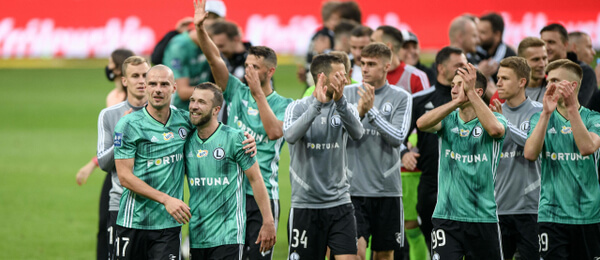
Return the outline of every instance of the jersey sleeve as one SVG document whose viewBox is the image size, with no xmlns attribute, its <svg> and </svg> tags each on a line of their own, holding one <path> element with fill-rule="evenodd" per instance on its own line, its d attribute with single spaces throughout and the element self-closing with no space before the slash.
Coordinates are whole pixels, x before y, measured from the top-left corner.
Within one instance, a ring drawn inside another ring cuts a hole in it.
<svg viewBox="0 0 600 260">
<path fill-rule="evenodd" d="M 508 122 L 506 130 L 505 139 L 506 140 L 510 140 L 520 146 L 524 147 L 527 137 L 527 133 L 523 131 L 520 130 L 520 129 L 509 122 Z"/>
<path fill-rule="evenodd" d="M 255 157 L 251 157 L 250 153 L 245 153 L 242 142 L 246 139 L 243 133 L 241 131 L 237 134 L 237 138 L 234 139 L 235 145 L 234 143 L 235 149 L 235 160 L 238 165 L 245 171 L 249 169 L 256 161 Z"/>
<path fill-rule="evenodd" d="M 238 101 L 234 100 L 239 92 L 243 90 L 245 88 L 245 84 L 243 83 L 236 77 L 229 73 L 229 77 L 225 91 L 223 93 L 224 100 L 227 102 L 236 102 Z"/>
<path fill-rule="evenodd" d="M 416 93 L 429 88 L 430 84 L 426 74 L 423 72 L 419 71 L 419 73 L 414 73 L 412 74 L 410 79 L 411 89 L 412 93 Z"/>
<path fill-rule="evenodd" d="M 291 103 L 286 109 L 284 119 L 283 129 L 284 137 L 287 142 L 291 144 L 295 143 L 304 136 L 312 124 L 315 118 L 321 113 L 321 109 L 322 105 L 318 100 L 314 99 L 311 105 L 305 106 L 303 101 L 304 99 L 300 100 L 297 100 Z"/>
<path fill-rule="evenodd" d="M 530 128 L 527 134 L 528 139 L 529 138 L 536 126 L 539 120 L 541 112 L 536 112 L 538 113 L 533 114 L 530 119 L 529 121 L 530 125 Z"/>
<path fill-rule="evenodd" d="M 164 53 L 163 64 L 169 67 L 173 71 L 174 79 L 185 78 L 190 78 L 190 72 L 188 66 L 186 66 L 186 57 L 190 56 L 186 54 L 185 47 L 176 40 L 178 39 L 173 39 L 167 46 Z"/>
<path fill-rule="evenodd" d="M 381 135 L 384 140 L 394 147 L 398 147 L 403 143 L 407 136 L 411 121 L 412 97 L 406 93 L 405 97 L 400 99 L 400 103 L 396 107 L 389 121 L 382 117 L 378 109 L 374 107 L 369 110 L 367 114 L 370 121 L 377 129 L 377 130 Z"/>
<path fill-rule="evenodd" d="M 596 134 L 600 136 L 600 113 L 595 113 L 597 112 L 590 111 L 590 113 L 588 117 L 587 116 L 586 125 L 588 131 Z"/>
<path fill-rule="evenodd" d="M 114 129 L 111 129 L 107 117 L 106 110 L 102 110 L 99 116 L 98 121 L 98 133 L 97 154 L 98 164 L 100 168 L 104 171 L 108 172 L 114 169 L 115 165 L 114 161 L 113 138 L 113 133 Z"/>
<path fill-rule="evenodd" d="M 495 139 L 504 139 L 506 135 L 507 131 L 510 131 L 506 128 L 508 127 L 508 122 L 506 118 L 502 114 L 495 112 L 493 112 L 494 115 L 499 122 L 503 125 L 505 132 L 505 134 L 501 137 Z"/>
<path fill-rule="evenodd" d="M 114 152 L 114 159 L 128 159 L 135 158 L 135 154 L 137 149 L 136 140 L 136 134 L 133 128 L 131 127 L 127 116 L 120 119 L 115 128 L 114 136 L 113 140 Z"/>
<path fill-rule="evenodd" d="M 335 100 L 336 110 L 339 114 L 344 127 L 350 136 L 353 140 L 357 140 L 361 138 L 363 134 L 363 126 L 360 120 L 358 112 L 356 108 L 347 102 L 345 95 L 343 95 L 337 102 Z"/>
</svg>

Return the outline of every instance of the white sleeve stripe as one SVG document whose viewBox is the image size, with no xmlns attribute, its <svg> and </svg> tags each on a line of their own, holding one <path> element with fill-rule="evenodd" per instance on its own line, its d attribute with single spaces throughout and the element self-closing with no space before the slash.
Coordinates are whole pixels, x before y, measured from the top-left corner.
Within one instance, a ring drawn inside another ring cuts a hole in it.
<svg viewBox="0 0 600 260">
<path fill-rule="evenodd" d="M 527 134 L 522 131 L 513 125 L 511 124 L 509 124 L 507 125 L 510 131 L 522 137 L 527 138 Z"/>
<path fill-rule="evenodd" d="M 296 105 L 298 104 L 299 100 L 295 100 L 297 101 L 292 102 L 286 109 L 284 120 L 283 130 L 287 130 L 292 124 L 293 116 L 293 112 L 295 108 Z"/>
<path fill-rule="evenodd" d="M 397 129 L 390 124 L 389 122 L 378 116 L 375 119 L 380 125 L 383 129 L 387 131 L 389 134 L 398 139 L 402 139 L 406 138 L 409 125 L 410 121 L 410 114 L 409 112 L 412 107 L 412 100 L 408 94 L 407 105 L 403 119 L 403 123 L 400 129 Z"/>
</svg>

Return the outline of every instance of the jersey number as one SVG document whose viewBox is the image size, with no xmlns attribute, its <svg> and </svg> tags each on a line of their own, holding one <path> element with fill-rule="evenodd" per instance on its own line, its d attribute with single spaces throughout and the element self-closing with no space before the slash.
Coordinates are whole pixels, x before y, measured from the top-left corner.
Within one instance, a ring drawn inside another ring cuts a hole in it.
<svg viewBox="0 0 600 260">
<path fill-rule="evenodd" d="M 436 249 L 439 245 L 440 247 L 445 245 L 446 243 L 445 233 L 444 230 L 440 229 L 439 229 L 432 232 L 432 249 Z"/>
<path fill-rule="evenodd" d="M 109 226 L 107 230 L 109 234 L 109 245 L 112 245 L 113 243 L 113 226 Z"/>
<path fill-rule="evenodd" d="M 542 233 L 538 236 L 539 238 L 539 244 L 540 246 L 539 251 L 542 252 L 546 252 L 548 249 L 549 244 L 548 237 L 547 233 Z"/>
<path fill-rule="evenodd" d="M 301 244 L 305 247 L 303 248 L 307 248 L 307 241 L 308 239 L 306 235 L 306 231 L 304 230 L 303 229 L 301 236 L 300 234 L 300 231 L 297 229 L 293 229 L 292 232 L 292 239 L 293 241 L 291 245 L 293 247 L 298 247 L 299 244 Z M 300 237 L 298 237 L 299 235 L 300 235 Z"/>
<path fill-rule="evenodd" d="M 129 238 L 127 237 L 117 237 L 116 242 L 116 257 L 125 257 L 126 249 L 129 243 Z M 121 250 L 120 249 L 120 241 L 122 241 L 123 242 L 122 255 L 120 255 Z"/>
</svg>

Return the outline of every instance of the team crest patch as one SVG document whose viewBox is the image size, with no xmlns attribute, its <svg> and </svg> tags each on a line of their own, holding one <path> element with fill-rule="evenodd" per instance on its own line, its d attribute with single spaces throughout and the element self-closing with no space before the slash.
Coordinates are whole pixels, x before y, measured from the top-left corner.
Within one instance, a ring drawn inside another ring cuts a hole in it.
<svg viewBox="0 0 600 260">
<path fill-rule="evenodd" d="M 258 109 L 253 109 L 252 107 L 248 107 L 248 115 L 254 116 L 258 115 Z"/>
<path fill-rule="evenodd" d="M 387 102 L 383 104 L 380 111 L 383 115 L 387 115 L 386 116 L 391 114 L 392 108 L 392 104 L 389 102 Z"/>
<path fill-rule="evenodd" d="M 199 158 L 205 157 L 208 153 L 208 150 L 198 150 L 197 155 L 195 155 Z"/>
<path fill-rule="evenodd" d="M 476 126 L 473 130 L 472 133 L 473 137 L 478 137 L 482 135 L 483 131 L 483 130 L 480 126 Z"/>
<path fill-rule="evenodd" d="M 185 140 L 185 137 L 186 139 L 188 132 L 187 134 L 187 130 L 183 127 L 180 127 L 178 131 L 178 133 L 180 137 L 180 138 Z"/>
<path fill-rule="evenodd" d="M 571 127 L 569 127 L 563 126 L 561 130 L 561 133 L 564 134 L 570 134 L 572 132 Z"/>
<path fill-rule="evenodd" d="M 440 255 L 437 253 L 436 253 L 432 256 L 432 260 L 440 260 Z"/>
<path fill-rule="evenodd" d="M 182 65 L 181 60 L 179 59 L 173 59 L 171 62 L 171 68 L 176 69 L 174 70 L 178 70 L 181 69 Z"/>
<path fill-rule="evenodd" d="M 529 121 L 525 121 L 521 123 L 519 127 L 520 130 L 525 132 L 529 132 L 530 128 L 530 123 Z"/>
<path fill-rule="evenodd" d="M 400 232 L 396 232 L 395 235 L 396 241 L 399 245 L 403 245 L 402 233 Z"/>
<path fill-rule="evenodd" d="M 113 141 L 115 147 L 121 147 L 122 145 L 122 138 L 123 134 L 121 133 L 115 133 L 114 139 L 114 143 Z"/>
<path fill-rule="evenodd" d="M 460 129 L 460 136 L 463 137 L 467 137 L 469 135 L 470 131 L 468 130 Z"/>
<path fill-rule="evenodd" d="M 294 252 L 291 254 L 290 255 L 290 260 L 300 260 L 300 257 L 298 253 Z"/>
<path fill-rule="evenodd" d="M 335 115 L 331 117 L 331 126 L 336 127 L 340 127 L 342 123 L 341 121 L 341 117 L 339 115 Z"/>
<path fill-rule="evenodd" d="M 169 133 L 163 133 L 162 136 L 163 134 L 163 138 L 166 142 L 167 141 L 173 138 L 174 136 L 175 135 L 171 132 L 167 132 Z"/>
<path fill-rule="evenodd" d="M 222 160 L 225 156 L 225 152 L 223 148 L 219 147 L 220 148 L 216 148 L 213 152 L 213 157 L 217 160 Z"/>
</svg>

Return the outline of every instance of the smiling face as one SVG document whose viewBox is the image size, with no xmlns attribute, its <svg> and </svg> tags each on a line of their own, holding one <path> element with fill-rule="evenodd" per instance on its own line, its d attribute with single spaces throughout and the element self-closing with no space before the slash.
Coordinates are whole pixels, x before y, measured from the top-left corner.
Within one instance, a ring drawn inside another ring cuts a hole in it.
<svg viewBox="0 0 600 260">
<path fill-rule="evenodd" d="M 125 77 L 122 78 L 122 83 L 127 89 L 128 96 L 132 96 L 138 99 L 142 99 L 145 95 L 146 83 L 145 78 L 146 80 L 146 73 L 150 68 L 148 64 L 144 62 L 138 65 L 128 65 L 125 73 Z"/>
<path fill-rule="evenodd" d="M 218 113 L 220 107 L 214 107 L 213 104 L 214 95 L 212 91 L 207 89 L 195 89 L 190 99 L 189 107 L 190 119 L 191 123 L 196 126 L 201 126 L 205 125 L 212 120 L 214 116 Z"/>
<path fill-rule="evenodd" d="M 173 75 L 171 71 L 167 69 L 157 68 L 159 69 L 153 69 L 147 74 L 146 79 L 146 95 L 148 99 L 148 103 L 155 109 L 159 110 L 170 105 L 171 99 L 171 95 L 175 92 L 176 86 L 174 82 Z"/>
<path fill-rule="evenodd" d="M 546 42 L 546 47 L 548 56 L 548 60 L 551 62 L 560 59 L 566 58 L 567 54 L 567 44 L 562 41 L 561 37 L 559 32 L 555 31 L 545 31 L 541 33 L 541 39 Z"/>
<path fill-rule="evenodd" d="M 545 76 L 545 69 L 548 64 L 548 55 L 545 46 L 540 46 L 536 47 L 530 47 L 526 49 L 523 53 L 524 58 L 526 59 L 528 64 L 531 69 L 531 79 L 535 81 L 542 80 Z"/>
</svg>

